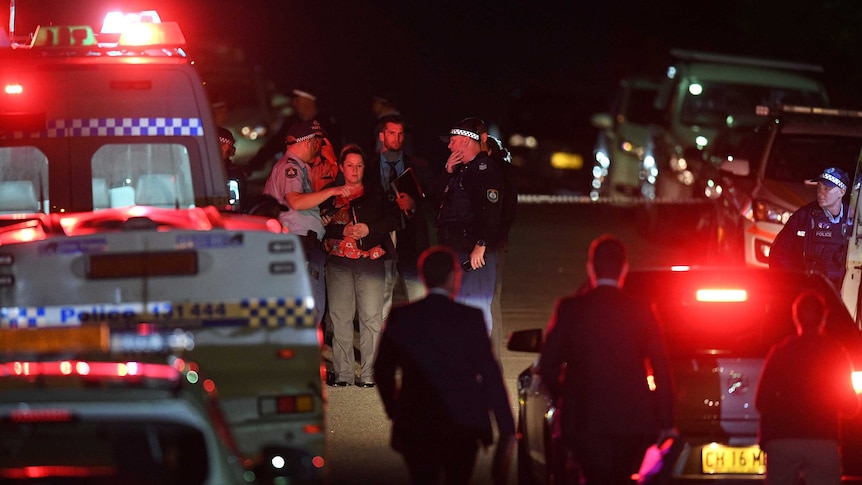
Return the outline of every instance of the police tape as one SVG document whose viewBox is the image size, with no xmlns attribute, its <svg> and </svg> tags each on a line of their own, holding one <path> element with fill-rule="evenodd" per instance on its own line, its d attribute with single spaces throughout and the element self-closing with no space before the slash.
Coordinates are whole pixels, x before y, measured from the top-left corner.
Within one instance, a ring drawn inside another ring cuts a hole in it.
<svg viewBox="0 0 862 485">
<path fill-rule="evenodd" d="M 594 198 L 584 195 L 574 195 L 526 194 L 518 194 L 518 204 L 601 204 L 627 206 L 642 205 L 685 205 L 708 204 L 714 202 L 707 199 L 699 198 L 658 198 L 654 199 L 630 197 L 602 197 Z"/>
</svg>

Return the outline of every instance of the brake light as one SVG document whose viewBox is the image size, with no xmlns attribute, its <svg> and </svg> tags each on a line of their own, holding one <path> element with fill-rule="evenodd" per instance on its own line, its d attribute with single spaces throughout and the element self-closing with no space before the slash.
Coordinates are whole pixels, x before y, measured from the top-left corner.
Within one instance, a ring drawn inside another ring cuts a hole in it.
<svg viewBox="0 0 862 485">
<path fill-rule="evenodd" d="M 109 466 L 29 466 L 18 468 L 7 468 L 0 470 L 0 477 L 4 478 L 21 479 L 37 478 L 56 477 L 78 477 L 111 476 L 116 474 L 116 468 Z"/>
<path fill-rule="evenodd" d="M 315 408 L 313 395 L 309 394 L 302 394 L 298 395 L 287 395 L 260 397 L 258 400 L 258 410 L 261 415 L 273 415 L 303 413 L 312 412 Z"/>
<path fill-rule="evenodd" d="M 93 378 L 124 378 L 139 377 L 175 381 L 179 380 L 180 372 L 168 365 L 133 362 L 97 362 L 73 361 L 28 362 L 19 361 L 0 364 L 0 378 L 11 377 L 50 377 L 81 376 Z"/>
<path fill-rule="evenodd" d="M 851 374 L 852 384 L 853 382 L 853 387 L 857 394 L 862 394 L 862 371 L 855 371 Z"/>
<path fill-rule="evenodd" d="M 747 291 L 743 289 L 725 289 L 718 288 L 714 289 L 699 289 L 696 293 L 696 300 L 702 302 L 742 302 L 747 301 Z"/>
<path fill-rule="evenodd" d="M 23 86 L 20 84 L 7 84 L 4 89 L 4 93 L 12 95 L 13 94 L 22 94 L 23 92 Z"/>
<path fill-rule="evenodd" d="M 42 409 L 38 410 L 14 410 L 9 414 L 12 421 L 17 423 L 40 422 L 68 422 L 72 420 L 72 415 L 70 411 L 63 409 Z"/>
</svg>

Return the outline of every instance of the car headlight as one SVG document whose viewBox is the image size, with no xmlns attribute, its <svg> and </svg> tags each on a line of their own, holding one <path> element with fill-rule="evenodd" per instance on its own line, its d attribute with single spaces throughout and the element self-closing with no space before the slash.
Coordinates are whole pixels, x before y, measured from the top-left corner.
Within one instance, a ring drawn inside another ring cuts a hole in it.
<svg viewBox="0 0 862 485">
<path fill-rule="evenodd" d="M 753 214 L 754 222 L 770 222 L 782 224 L 785 224 L 792 214 L 792 211 L 780 206 L 761 200 L 756 200 L 753 205 L 754 209 Z"/>
</svg>

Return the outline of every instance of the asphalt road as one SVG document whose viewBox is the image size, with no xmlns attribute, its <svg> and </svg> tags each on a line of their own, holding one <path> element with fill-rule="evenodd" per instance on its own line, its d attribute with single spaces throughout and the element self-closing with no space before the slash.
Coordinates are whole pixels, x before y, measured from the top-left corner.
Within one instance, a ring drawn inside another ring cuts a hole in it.
<svg viewBox="0 0 862 485">
<path fill-rule="evenodd" d="M 703 264 L 704 252 L 693 234 L 701 215 L 700 208 L 688 206 L 662 208 L 660 230 L 652 237 L 646 238 L 639 228 L 643 213 L 636 207 L 622 207 L 600 204 L 560 203 L 520 203 L 517 221 L 511 235 L 511 247 L 505 267 L 502 302 L 504 318 L 502 333 L 506 335 L 515 330 L 545 326 L 557 298 L 573 291 L 586 279 L 585 261 L 590 241 L 603 233 L 611 233 L 622 239 L 628 248 L 631 268 L 685 264 Z M 392 485 L 407 483 L 406 471 L 400 456 L 389 448 L 390 424 L 384 413 L 376 389 L 346 388 L 328 388 L 328 406 L 327 419 L 329 476 L 331 484 L 381 484 Z M 518 374 L 534 360 L 537 355 L 512 352 L 498 348 L 513 412 L 517 413 L 516 379 Z M 490 483 L 490 451 L 480 454 L 472 483 Z M 514 462 L 510 475 L 510 483 L 516 483 Z"/>
</svg>

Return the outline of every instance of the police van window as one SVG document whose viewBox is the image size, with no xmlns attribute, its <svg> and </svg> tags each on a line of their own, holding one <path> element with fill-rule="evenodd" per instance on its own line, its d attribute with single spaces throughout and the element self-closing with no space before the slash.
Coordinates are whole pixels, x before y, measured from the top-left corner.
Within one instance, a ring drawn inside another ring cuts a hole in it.
<svg viewBox="0 0 862 485">
<path fill-rule="evenodd" d="M 42 212 L 47 205 L 48 159 L 42 151 L 32 146 L 16 146 L 12 147 L 0 147 L 0 214 Z"/>
<path fill-rule="evenodd" d="M 165 143 L 144 143 L 142 144 L 111 144 L 100 147 L 95 153 L 92 160 L 92 185 L 94 210 L 139 205 L 145 205 L 166 208 L 189 208 L 194 206 L 189 152 L 183 144 Z"/>
</svg>

